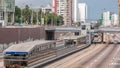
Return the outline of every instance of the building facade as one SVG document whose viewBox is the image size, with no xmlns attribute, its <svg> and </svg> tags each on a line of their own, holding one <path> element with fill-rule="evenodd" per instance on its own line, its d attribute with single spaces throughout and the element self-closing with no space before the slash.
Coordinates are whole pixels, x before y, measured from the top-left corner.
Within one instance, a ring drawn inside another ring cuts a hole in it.
<svg viewBox="0 0 120 68">
<path fill-rule="evenodd" d="M 120 0 L 118 0 L 118 7 L 119 19 L 119 26 L 120 24 Z"/>
<path fill-rule="evenodd" d="M 109 26 L 111 26 L 111 14 L 108 10 L 107 12 L 103 12 L 102 17 L 102 23 L 104 27 Z"/>
<path fill-rule="evenodd" d="M 79 22 L 84 22 L 82 23 L 86 22 L 87 18 L 87 7 L 86 3 L 79 3 L 78 6 L 79 10 L 78 14 L 79 12 Z"/>
<path fill-rule="evenodd" d="M 8 22 L 8 17 L 9 15 L 11 20 L 9 21 L 12 23 L 14 23 L 14 19 L 15 7 L 15 0 L 0 0 L 0 21 L 1 21 L 6 25 L 11 24 L 9 23 Z"/>
<path fill-rule="evenodd" d="M 119 23 L 118 19 L 118 15 L 110 12 L 111 11 L 106 11 L 108 12 L 103 12 L 102 17 L 102 26 L 106 27 L 109 26 L 117 26 Z"/>
<path fill-rule="evenodd" d="M 111 18 L 112 16 L 111 23 L 113 26 L 118 26 L 119 25 L 118 16 L 117 14 L 112 14 Z"/>
<path fill-rule="evenodd" d="M 65 22 L 65 25 L 71 26 L 73 22 L 73 6 L 74 2 L 73 4 L 74 0 L 67 0 L 67 5 L 66 10 L 67 14 L 66 12 L 66 18 L 67 18 Z"/>
<path fill-rule="evenodd" d="M 59 1 L 57 0 L 53 0 L 53 8 L 54 14 L 57 14 L 57 8 L 58 10 L 57 6 L 59 5 Z"/>
<path fill-rule="evenodd" d="M 73 13 L 73 0 L 53 0 L 54 12 L 54 13 L 63 17 L 64 25 L 68 26 L 72 26 L 71 25 L 73 21 L 73 15 L 72 17 Z"/>
<path fill-rule="evenodd" d="M 74 4 L 73 8 L 74 6 L 74 11 L 72 12 L 74 12 L 73 16 L 75 17 L 73 19 L 75 24 L 76 23 L 78 22 L 78 0 L 74 0 Z"/>
<path fill-rule="evenodd" d="M 42 11 L 44 14 L 47 13 L 52 13 L 53 11 L 53 6 L 52 8 L 51 4 L 47 4 L 47 6 L 43 7 L 42 6 Z"/>
</svg>

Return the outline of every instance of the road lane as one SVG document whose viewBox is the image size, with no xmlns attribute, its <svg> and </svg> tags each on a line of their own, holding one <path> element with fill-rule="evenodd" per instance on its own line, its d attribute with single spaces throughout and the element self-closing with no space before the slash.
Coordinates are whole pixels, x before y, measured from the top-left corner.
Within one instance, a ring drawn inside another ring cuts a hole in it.
<svg viewBox="0 0 120 68">
<path fill-rule="evenodd" d="M 86 49 L 82 51 L 76 53 L 72 55 L 58 61 L 49 65 L 44 67 L 45 68 L 67 68 L 68 67 L 69 68 L 69 66 L 77 62 L 83 58 L 90 55 L 91 54 L 96 51 L 101 49 L 102 48 L 106 47 L 104 46 L 100 44 L 100 45 L 97 46 L 93 45 Z"/>
<path fill-rule="evenodd" d="M 84 68 L 98 68 L 100 63 L 101 63 L 105 60 L 106 56 L 107 58 L 108 56 L 112 51 L 112 49 L 113 51 L 115 47 L 113 45 L 109 45 L 108 47 L 103 50 L 98 54 L 91 59 L 86 63 L 83 65 L 87 67 Z"/>
<path fill-rule="evenodd" d="M 113 58 L 111 60 L 109 64 L 109 68 L 120 68 L 120 45 L 118 45 L 118 46 L 115 53 L 113 54 Z"/>
<path fill-rule="evenodd" d="M 118 49 L 120 49 L 120 46 L 118 45 L 113 45 L 114 47 L 112 51 L 110 52 L 109 53 L 103 60 L 97 67 L 100 68 L 110 68 L 109 63 L 111 63 L 111 61 L 118 53 Z"/>
<path fill-rule="evenodd" d="M 51 64 L 44 67 L 45 68 L 120 68 L 120 45 L 117 44 L 117 45 L 112 44 L 108 46 L 107 46 L 104 44 L 100 44 L 96 46 L 94 45 L 93 45 L 86 49 L 76 53 L 70 56 L 66 57 L 65 58 Z"/>
<path fill-rule="evenodd" d="M 78 66 L 78 65 L 73 64 L 76 63 L 85 58 L 86 57 L 90 56 L 92 53 L 98 50 L 99 50 L 99 48 L 105 47 L 103 46 L 99 45 L 101 46 L 97 45 L 99 46 L 96 46 L 96 48 L 92 48 L 94 49 L 87 51 L 89 52 L 86 52 L 79 56 L 75 58 L 74 58 L 69 62 L 67 62 L 67 63 L 60 66 L 57 68 L 75 68 L 71 66 L 75 66 L 73 65 Z M 83 67 L 82 64 L 81 67 Z"/>
<path fill-rule="evenodd" d="M 98 54 L 92 57 L 93 58 L 86 57 L 76 63 L 75 63 L 68 67 L 66 68 L 120 68 L 120 45 L 108 45 L 110 46 L 106 48 Z M 85 60 L 87 60 L 86 64 L 85 61 Z M 92 53 L 91 55 L 93 55 Z"/>
<path fill-rule="evenodd" d="M 84 53 L 85 53 L 94 48 L 95 48 L 95 46 L 91 46 L 88 48 L 83 50 L 72 55 L 64 58 L 58 61 L 44 67 L 45 68 L 60 68 L 58 67 L 69 62 L 74 58 L 78 57 Z"/>
<path fill-rule="evenodd" d="M 83 68 L 87 66 L 85 64 L 92 59 L 102 51 L 108 46 L 106 46 L 101 44 L 97 46 L 99 46 L 99 47 L 92 51 L 82 58 L 78 60 L 76 60 L 78 61 L 74 63 L 67 66 L 65 67 L 68 68 L 75 68 L 76 66 L 80 68 Z M 80 57 L 79 56 L 79 58 L 80 58 Z"/>
</svg>

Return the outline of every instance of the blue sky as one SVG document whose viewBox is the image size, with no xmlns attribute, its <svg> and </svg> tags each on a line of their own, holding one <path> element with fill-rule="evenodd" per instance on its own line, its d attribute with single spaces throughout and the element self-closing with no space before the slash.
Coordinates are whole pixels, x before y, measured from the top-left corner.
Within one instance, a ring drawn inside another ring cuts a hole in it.
<svg viewBox="0 0 120 68">
<path fill-rule="evenodd" d="M 93 20 L 98 19 L 101 17 L 102 12 L 106 11 L 110 11 L 114 13 L 118 13 L 118 7 L 117 9 L 118 5 L 118 2 L 117 4 L 118 0 L 79 0 L 79 3 L 84 3 L 82 2 L 87 3 L 88 7 L 88 19 L 95 19 Z M 52 3 L 52 0 L 16 0 L 16 5 L 21 6 L 23 7 L 25 3 L 26 4 L 30 4 L 28 5 L 32 4 L 33 6 L 37 6 L 37 7 L 41 5 L 45 5 L 49 3 Z"/>
<path fill-rule="evenodd" d="M 110 11 L 114 13 L 118 13 L 118 2 L 117 4 L 118 0 L 81 0 L 78 2 L 83 2 L 87 3 L 88 7 L 88 18 L 91 19 L 97 19 L 101 17 L 102 12 L 106 11 Z"/>
</svg>

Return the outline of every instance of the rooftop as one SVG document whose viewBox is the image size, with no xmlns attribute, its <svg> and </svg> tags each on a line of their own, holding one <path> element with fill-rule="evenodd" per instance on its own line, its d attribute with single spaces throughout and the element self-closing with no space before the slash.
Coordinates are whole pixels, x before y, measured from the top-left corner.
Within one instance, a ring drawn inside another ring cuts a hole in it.
<svg viewBox="0 0 120 68">
<path fill-rule="evenodd" d="M 48 43 L 52 41 L 39 40 L 37 40 L 35 41 L 28 42 L 17 44 L 15 44 L 11 46 L 4 51 L 4 53 L 7 52 L 30 52 L 34 47 L 38 45 Z"/>
<path fill-rule="evenodd" d="M 27 26 L 6 26 L 5 28 L 37 28 L 37 27 L 43 27 L 38 25 L 27 25 Z M 3 27 L 4 28 L 4 27 Z"/>
</svg>

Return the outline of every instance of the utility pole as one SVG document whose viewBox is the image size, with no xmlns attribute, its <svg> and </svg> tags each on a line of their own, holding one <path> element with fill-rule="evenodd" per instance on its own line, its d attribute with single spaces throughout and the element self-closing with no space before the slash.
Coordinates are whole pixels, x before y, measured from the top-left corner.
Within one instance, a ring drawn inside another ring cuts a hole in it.
<svg viewBox="0 0 120 68">
<path fill-rule="evenodd" d="M 33 11 L 32 9 L 31 20 L 31 25 L 33 22 Z"/>
<path fill-rule="evenodd" d="M 40 25 L 42 25 L 42 8 L 40 13 L 41 17 L 39 18 L 41 18 L 40 22 L 41 20 Z"/>
<path fill-rule="evenodd" d="M 21 10 L 21 23 L 19 24 L 22 24 L 22 7 Z"/>
<path fill-rule="evenodd" d="M 4 7 L 4 21 L 6 27 L 8 22 L 7 10 L 6 5 L 2 6 Z"/>
<path fill-rule="evenodd" d="M 39 14 L 39 8 L 36 8 L 36 15 L 37 25 L 41 24 L 39 22 L 38 16 Z"/>
<path fill-rule="evenodd" d="M 51 22 L 51 26 L 53 26 L 53 16 L 52 14 Z"/>
<path fill-rule="evenodd" d="M 38 17 L 38 10 L 37 13 L 37 26 L 39 24 Z"/>
<path fill-rule="evenodd" d="M 33 13 L 32 4 L 30 4 L 32 12 L 31 17 L 31 24 L 30 22 L 31 26 L 33 22 Z"/>
</svg>

